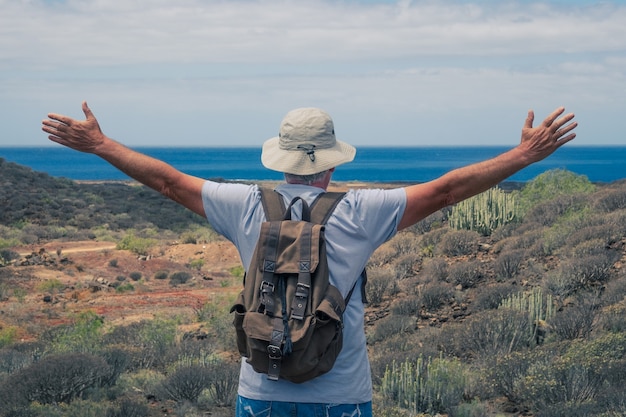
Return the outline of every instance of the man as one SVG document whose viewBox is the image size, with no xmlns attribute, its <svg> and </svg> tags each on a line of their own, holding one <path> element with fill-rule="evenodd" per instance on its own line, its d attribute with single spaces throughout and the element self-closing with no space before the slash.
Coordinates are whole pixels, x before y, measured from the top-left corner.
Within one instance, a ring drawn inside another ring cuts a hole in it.
<svg viewBox="0 0 626 417">
<path fill-rule="evenodd" d="M 414 224 L 437 210 L 487 190 L 527 166 L 545 158 L 575 137 L 574 114 L 563 115 L 564 109 L 559 107 L 537 127 L 533 127 L 534 113 L 529 111 L 518 146 L 494 158 L 452 171 L 430 182 L 389 190 L 350 190 L 338 205 L 326 225 L 327 251 L 331 282 L 345 295 L 360 279 L 360 273 L 374 250 L 400 230 Z M 248 266 L 265 217 L 257 185 L 216 183 L 182 173 L 168 164 L 132 150 L 104 135 L 87 104 L 83 103 L 82 108 L 87 120 L 81 121 L 57 114 L 49 114 L 42 127 L 52 141 L 79 151 L 96 154 L 136 180 L 154 189 L 207 219 L 215 230 L 234 243 L 239 251 L 243 265 Z M 236 416 L 371 416 L 372 387 L 364 333 L 364 306 L 359 291 L 354 291 L 344 314 L 344 345 L 332 371 L 299 385 L 284 380 L 270 381 L 242 360 Z M 275 188 L 288 202 L 297 195 L 309 203 L 327 188 L 336 167 L 353 160 L 356 151 L 352 146 L 336 139 L 332 120 L 328 114 L 316 108 L 303 108 L 290 111 L 282 122 L 278 136 L 268 140 L 263 146 L 262 161 L 265 167 L 285 173 L 286 183 Z"/>
</svg>

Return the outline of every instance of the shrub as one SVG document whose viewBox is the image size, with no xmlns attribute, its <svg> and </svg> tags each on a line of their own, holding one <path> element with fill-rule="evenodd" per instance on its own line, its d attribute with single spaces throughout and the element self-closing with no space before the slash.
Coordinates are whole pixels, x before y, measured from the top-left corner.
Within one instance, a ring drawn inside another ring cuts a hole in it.
<svg viewBox="0 0 626 417">
<path fill-rule="evenodd" d="M 420 309 L 421 305 L 420 300 L 417 296 L 413 296 L 409 295 L 409 296 L 398 299 L 392 304 L 391 311 L 394 315 L 413 316 L 417 315 Z"/>
<path fill-rule="evenodd" d="M 195 259 L 190 261 L 189 266 L 190 268 L 198 270 L 201 270 L 204 264 L 204 260 L 202 259 Z"/>
<path fill-rule="evenodd" d="M 562 340 L 574 340 L 580 338 L 587 338 L 590 334 L 592 330 L 594 321 L 598 311 L 598 301 L 595 297 L 585 296 L 579 296 L 577 304 L 564 307 L 561 311 L 557 311 L 555 315 L 550 319 L 551 329 Z"/>
<path fill-rule="evenodd" d="M 626 306 L 615 305 L 617 306 L 611 306 L 603 310 L 601 317 L 602 323 L 602 328 L 610 332 L 617 333 L 626 332 Z"/>
<path fill-rule="evenodd" d="M 112 407 L 107 410 L 106 417 L 147 417 L 150 415 L 148 407 L 144 404 L 128 399 L 124 399 L 117 405 Z"/>
<path fill-rule="evenodd" d="M 450 288 L 448 284 L 436 282 L 435 283 L 427 284 L 422 287 L 418 290 L 419 299 L 420 303 L 426 311 L 434 311 L 438 309 L 443 305 L 449 302 L 453 296 L 454 292 L 452 288 Z"/>
<path fill-rule="evenodd" d="M 381 381 L 380 391 L 383 396 L 390 404 L 407 409 L 415 413 L 447 413 L 463 401 L 464 390 L 468 380 L 467 373 L 464 367 L 458 360 L 448 359 L 442 357 L 434 359 L 420 357 L 416 362 L 408 361 L 398 364 L 394 362 L 386 371 Z"/>
<path fill-rule="evenodd" d="M 520 209 L 522 213 L 527 213 L 530 208 L 535 206 L 542 201 L 549 201 L 560 195 L 571 195 L 580 193 L 587 194 L 595 191 L 595 187 L 585 176 L 579 175 L 569 171 L 559 169 L 555 169 L 544 172 L 527 183 L 522 189 L 520 193 Z"/>
<path fill-rule="evenodd" d="M 443 259 L 437 257 L 428 259 L 424 262 L 422 270 L 419 274 L 424 277 L 428 280 L 441 281 L 445 281 L 448 277 L 448 266 L 447 262 Z"/>
<path fill-rule="evenodd" d="M 460 285 L 463 289 L 472 288 L 478 283 L 482 276 L 481 265 L 480 261 L 470 261 L 466 262 L 462 262 L 452 265 L 449 269 L 449 274 L 448 279 L 455 285 Z"/>
<path fill-rule="evenodd" d="M 149 253 L 150 249 L 154 247 L 156 243 L 157 243 L 155 239 L 138 237 L 132 232 L 127 233 L 117 245 L 117 250 L 128 250 L 138 255 L 146 255 Z"/>
<path fill-rule="evenodd" d="M 457 230 L 455 231 L 451 231 L 443 235 L 439 244 L 439 250 L 443 255 L 450 256 L 460 256 L 473 254 L 475 252 L 480 235 L 476 232 L 467 230 Z"/>
<path fill-rule="evenodd" d="M 10 345 L 16 340 L 17 332 L 17 328 L 13 326 L 7 326 L 5 327 L 0 327 L 0 349 L 6 346 Z"/>
<path fill-rule="evenodd" d="M 50 349 L 54 352 L 70 352 L 93 353 L 98 352 L 101 347 L 101 340 L 103 329 L 103 319 L 91 311 L 86 311 L 79 314 L 74 319 L 74 323 L 66 326 L 60 326 L 51 330 L 47 335 L 50 340 Z"/>
<path fill-rule="evenodd" d="M 486 311 L 473 314 L 462 326 L 451 326 L 443 331 L 448 334 L 450 345 L 457 356 L 465 358 L 486 358 L 508 354 L 526 347 L 530 344 L 532 335 L 527 331 L 531 327 L 528 314 L 524 312 L 510 309 L 500 308 L 494 311 Z"/>
<path fill-rule="evenodd" d="M 139 281 L 142 277 L 142 273 L 137 271 L 136 271 L 129 273 L 129 277 L 134 281 Z"/>
<path fill-rule="evenodd" d="M 91 355 L 71 353 L 51 356 L 45 358 L 9 376 L 0 386 L 0 399 L 4 404 L 16 406 L 25 406 L 34 401 L 45 404 L 62 403 L 68 403 L 81 396 L 84 392 L 92 387 L 98 386 L 102 378 L 110 372 L 107 363 L 102 359 Z"/>
<path fill-rule="evenodd" d="M 415 329 L 415 318 L 404 316 L 390 315 L 377 321 L 374 331 L 368 335 L 369 342 L 375 342 L 383 340 L 391 336 L 391 335 L 412 333 Z"/>
<path fill-rule="evenodd" d="M 619 257 L 619 254 L 612 252 L 606 252 L 596 255 L 592 255 L 580 258 L 574 258 L 564 261 L 559 268 L 559 273 L 569 278 L 573 291 L 594 284 L 603 283 L 609 280 L 610 276 L 610 272 L 613 265 Z"/>
<path fill-rule="evenodd" d="M 395 277 L 399 280 L 408 278 L 414 276 L 419 264 L 421 260 L 420 256 L 416 254 L 406 254 L 401 256 L 393 263 L 393 267 L 395 272 Z"/>
<path fill-rule="evenodd" d="M 502 251 L 494 263 L 494 269 L 497 276 L 504 278 L 512 278 L 518 274 L 525 257 L 525 250 L 521 249 L 516 249 L 518 250 Z"/>
<path fill-rule="evenodd" d="M 16 259 L 19 259 L 20 255 L 16 252 L 8 249 L 1 249 L 0 252 L 0 266 L 7 264 L 12 261 Z M 0 241 L 0 248 L 1 246 L 1 239 Z"/>
<path fill-rule="evenodd" d="M 368 300 L 370 304 L 377 305 L 382 301 L 386 291 L 389 286 L 395 279 L 394 274 L 389 269 L 379 268 L 370 268 L 367 275 L 368 279 L 366 287 Z"/>
<path fill-rule="evenodd" d="M 449 219 L 449 226 L 459 230 L 472 230 L 486 236 L 490 235 L 494 230 L 503 225 L 515 221 L 518 216 L 518 197 L 517 193 L 507 193 L 501 190 L 497 186 L 484 192 L 460 202 L 452 207 Z"/>
<path fill-rule="evenodd" d="M 395 250 L 397 256 L 407 254 L 414 254 L 419 252 L 420 240 L 418 236 L 412 233 L 405 231 L 399 233 L 390 240 L 389 243 Z"/>
<path fill-rule="evenodd" d="M 238 363 L 226 362 L 219 361 L 214 363 L 209 366 L 211 378 L 209 388 L 210 396 L 217 407 L 233 406 L 236 400 L 240 366 Z"/>
<path fill-rule="evenodd" d="M 169 274 L 169 272 L 165 270 L 160 270 L 156 272 L 155 271 L 154 278 L 159 280 L 163 280 L 167 278 Z"/>
<path fill-rule="evenodd" d="M 210 386 L 211 380 L 211 370 L 205 367 L 199 366 L 185 366 L 177 369 L 166 378 L 162 384 L 162 389 L 168 398 L 178 402 L 185 401 L 189 401 L 195 403 L 202 392 Z"/>
<path fill-rule="evenodd" d="M 172 274 L 171 274 L 169 283 L 173 286 L 184 284 L 190 279 L 191 279 L 191 274 L 187 272 L 183 271 L 179 271 Z"/>
<path fill-rule="evenodd" d="M 617 189 L 610 189 L 600 193 L 595 199 L 594 206 L 600 210 L 606 213 L 612 212 L 623 209 L 626 209 L 626 189 L 622 188 Z"/>
<path fill-rule="evenodd" d="M 492 310 L 498 308 L 504 300 L 508 298 L 513 294 L 519 291 L 518 287 L 510 284 L 505 284 L 499 283 L 485 287 L 477 294 L 473 306 L 473 311 Z"/>
</svg>

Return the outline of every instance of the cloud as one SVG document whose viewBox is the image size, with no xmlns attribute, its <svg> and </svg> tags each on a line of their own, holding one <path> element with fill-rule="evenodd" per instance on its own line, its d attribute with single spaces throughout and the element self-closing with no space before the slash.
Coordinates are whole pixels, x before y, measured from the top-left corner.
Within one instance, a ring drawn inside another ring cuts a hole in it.
<svg viewBox="0 0 626 417">
<path fill-rule="evenodd" d="M 288 109 L 300 105 L 318 105 L 347 120 L 346 127 L 367 144 L 377 139 L 359 126 L 359 115 L 378 115 L 370 132 L 399 131 L 392 136 L 401 143 L 410 131 L 432 138 L 441 135 L 441 130 L 411 127 L 412 120 L 425 124 L 467 114 L 460 125 L 477 126 L 477 114 L 498 114 L 498 130 L 518 119 L 530 105 L 546 111 L 565 103 L 593 116 L 593 124 L 608 132 L 618 127 L 608 118 L 626 108 L 624 89 L 626 69 L 626 6 L 618 2 L 538 2 L 399 1 L 395 2 L 263 0 L 184 0 L 173 2 L 162 0 L 113 2 L 104 0 L 0 0 L 0 105 L 4 115 L 0 122 L 10 124 L 14 135 L 30 135 L 23 125 L 33 123 L 31 114 L 38 110 L 37 122 L 45 112 L 76 109 L 83 98 L 98 106 L 112 129 L 142 144 L 135 120 L 170 117 L 173 124 L 185 125 L 185 141 L 205 135 L 197 120 L 210 120 L 220 132 L 245 145 L 246 138 L 258 136 L 251 126 L 242 126 L 234 120 L 273 119 L 262 127 L 271 129 Z M 148 128 L 152 140 L 167 145 L 175 128 Z M 451 131 L 446 143 L 458 143 L 462 127 Z M 473 143 L 493 140 L 474 134 Z M 610 107 L 609 112 L 600 112 L 597 106 Z"/>
</svg>

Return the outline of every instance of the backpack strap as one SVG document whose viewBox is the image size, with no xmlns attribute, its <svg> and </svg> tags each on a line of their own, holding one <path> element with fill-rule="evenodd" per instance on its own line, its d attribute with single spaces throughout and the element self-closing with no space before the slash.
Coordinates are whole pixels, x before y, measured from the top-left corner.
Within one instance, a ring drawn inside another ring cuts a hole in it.
<svg viewBox="0 0 626 417">
<path fill-rule="evenodd" d="M 267 221 L 275 221 L 282 220 L 286 210 L 284 203 L 283 197 L 279 193 L 272 190 L 266 188 L 260 187 L 261 197 L 261 201 L 265 214 Z"/>
<path fill-rule="evenodd" d="M 310 207 L 311 213 L 311 222 L 324 225 L 328 221 L 334 210 L 345 194 L 341 192 L 326 192 L 320 194 L 313 202 Z"/>
</svg>

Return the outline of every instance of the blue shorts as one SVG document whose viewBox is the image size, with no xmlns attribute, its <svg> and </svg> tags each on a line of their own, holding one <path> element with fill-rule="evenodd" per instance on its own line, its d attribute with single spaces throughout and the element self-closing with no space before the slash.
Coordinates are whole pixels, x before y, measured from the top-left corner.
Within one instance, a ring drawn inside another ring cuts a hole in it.
<svg viewBox="0 0 626 417">
<path fill-rule="evenodd" d="M 331 404 L 309 403 L 300 403 L 254 400 L 248 399 L 238 395 L 236 409 L 236 417 L 372 417 L 372 403 L 370 402 L 359 404 Z"/>
</svg>

